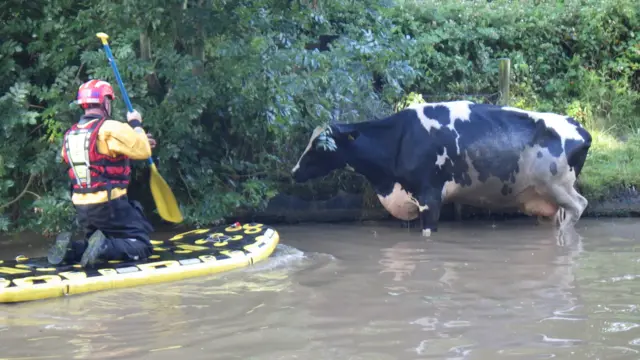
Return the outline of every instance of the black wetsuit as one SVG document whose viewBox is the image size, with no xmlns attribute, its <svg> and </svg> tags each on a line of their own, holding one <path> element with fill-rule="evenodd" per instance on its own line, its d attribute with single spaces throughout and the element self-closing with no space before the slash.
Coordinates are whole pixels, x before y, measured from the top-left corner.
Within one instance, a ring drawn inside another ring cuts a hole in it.
<svg viewBox="0 0 640 360">
<path fill-rule="evenodd" d="M 83 205 L 75 205 L 79 225 L 84 229 L 86 239 L 73 242 L 68 261 L 78 262 L 87 246 L 87 240 L 98 228 L 106 237 L 107 250 L 101 256 L 109 260 L 137 260 L 146 258 L 151 255 L 152 247 L 148 234 L 153 231 L 153 227 L 146 218 L 139 202 L 129 200 L 126 194 L 107 203 Z"/>
</svg>

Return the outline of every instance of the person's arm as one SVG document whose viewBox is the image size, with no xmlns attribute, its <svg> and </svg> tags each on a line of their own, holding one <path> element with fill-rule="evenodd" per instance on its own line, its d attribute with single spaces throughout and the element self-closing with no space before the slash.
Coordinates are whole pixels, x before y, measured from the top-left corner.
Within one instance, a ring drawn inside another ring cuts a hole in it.
<svg viewBox="0 0 640 360">
<path fill-rule="evenodd" d="M 144 133 L 144 131 L 142 128 L 142 119 L 140 113 L 135 110 L 132 112 L 128 112 L 127 115 L 127 119 L 130 126 L 136 131 Z M 146 133 L 146 136 L 149 142 L 151 149 L 155 148 L 156 144 L 156 140 L 154 139 L 150 133 Z"/>
<path fill-rule="evenodd" d="M 117 155 L 121 154 L 135 160 L 141 160 L 149 158 L 152 155 L 151 148 L 147 135 L 141 126 L 140 114 L 135 111 L 132 113 L 127 113 L 129 124 L 127 124 L 113 120 L 106 120 L 102 127 L 100 132 L 104 134 L 104 138 L 112 155 Z"/>
</svg>

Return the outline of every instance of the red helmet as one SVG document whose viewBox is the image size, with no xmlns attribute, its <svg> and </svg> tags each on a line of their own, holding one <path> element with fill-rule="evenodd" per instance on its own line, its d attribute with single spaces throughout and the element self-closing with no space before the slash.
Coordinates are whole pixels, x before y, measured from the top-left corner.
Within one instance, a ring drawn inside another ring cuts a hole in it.
<svg viewBox="0 0 640 360">
<path fill-rule="evenodd" d="M 100 80 L 95 79 L 84 83 L 79 88 L 77 96 L 77 104 L 84 108 L 84 109 L 88 108 L 88 104 L 103 104 L 105 97 L 110 97 L 111 101 L 115 98 L 113 88 L 108 82 Z"/>
</svg>

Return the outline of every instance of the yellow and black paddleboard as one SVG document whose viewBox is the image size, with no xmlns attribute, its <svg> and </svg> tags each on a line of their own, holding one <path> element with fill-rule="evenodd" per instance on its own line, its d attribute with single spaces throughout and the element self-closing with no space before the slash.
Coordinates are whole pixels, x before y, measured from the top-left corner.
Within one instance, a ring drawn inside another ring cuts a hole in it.
<svg viewBox="0 0 640 360">
<path fill-rule="evenodd" d="M 279 241 L 279 234 L 273 228 L 260 224 L 237 224 L 207 229 L 198 229 L 176 235 L 167 240 L 152 240 L 154 251 L 150 258 L 143 261 L 127 262 L 113 261 L 84 269 L 79 265 L 63 265 L 52 267 L 47 261 L 46 257 L 34 258 L 19 257 L 14 260 L 0 261 L 0 302 L 4 303 L 30 301 L 96 291 L 172 281 L 198 276 L 217 273 L 248 266 L 268 258 L 274 251 Z"/>
</svg>

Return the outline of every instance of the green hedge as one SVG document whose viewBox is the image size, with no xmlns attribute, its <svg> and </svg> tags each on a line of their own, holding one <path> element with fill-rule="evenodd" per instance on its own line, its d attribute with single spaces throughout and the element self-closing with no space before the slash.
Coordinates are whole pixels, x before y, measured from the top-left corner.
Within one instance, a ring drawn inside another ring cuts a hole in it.
<svg viewBox="0 0 640 360">
<path fill-rule="evenodd" d="M 493 2 L 471 1 L 450 2 L 446 1 L 426 1 L 406 2 L 390 11 L 390 15 L 399 26 L 399 30 L 417 39 L 412 65 L 423 77 L 409 89 L 424 94 L 447 94 L 451 97 L 466 93 L 491 93 L 498 89 L 497 58 L 510 57 L 512 64 L 513 78 L 511 103 L 516 106 L 568 113 L 577 117 L 591 127 L 610 127 L 614 125 L 622 132 L 637 129 L 640 122 L 639 100 L 640 80 L 640 2 L 629 0 L 582 0 L 578 1 Z"/>
<path fill-rule="evenodd" d="M 401 107 L 412 93 L 424 94 L 427 100 L 467 98 L 464 94 L 495 94 L 497 90 L 497 58 L 510 57 L 513 69 L 511 105 L 569 113 L 594 130 L 613 136 L 635 134 L 640 123 L 639 94 L 640 83 L 639 2 L 628 0 L 511 2 L 507 1 L 378 1 L 268 0 L 223 2 L 205 1 L 106 2 L 91 0 L 80 3 L 56 2 L 40 7 L 24 1 L 10 1 L 3 12 L 0 51 L 0 107 L 2 119 L 0 149 L 0 231 L 28 228 L 47 234 L 74 226 L 63 165 L 57 163 L 62 133 L 80 114 L 72 103 L 78 86 L 92 76 L 115 81 L 95 33 L 103 31 L 111 35 L 111 45 L 132 101 L 143 115 L 145 128 L 159 140 L 156 155 L 159 169 L 180 200 L 188 224 L 206 225 L 228 214 L 260 208 L 269 198 L 281 190 L 309 198 L 325 197 L 339 190 L 360 191 L 364 181 L 351 174 L 336 173 L 323 180 L 301 185 L 293 185 L 288 172 L 305 146 L 312 126 L 330 121 L 358 121 L 386 115 Z M 144 162 L 135 166 L 132 194 L 153 209 L 148 186 L 148 170 Z M 638 180 L 613 177 L 592 182 L 593 195 L 604 196 L 600 185 L 633 184 Z M 327 35 L 337 36 L 325 52 L 312 46 Z M 123 119 L 125 108 L 120 101 L 114 111 Z M 494 101 L 495 97 L 469 97 L 481 101 Z M 593 177 L 585 170 L 586 181 Z"/>
</svg>

